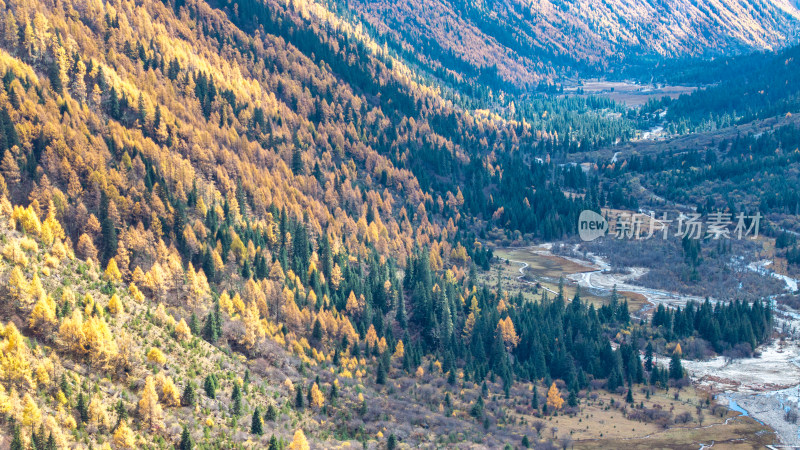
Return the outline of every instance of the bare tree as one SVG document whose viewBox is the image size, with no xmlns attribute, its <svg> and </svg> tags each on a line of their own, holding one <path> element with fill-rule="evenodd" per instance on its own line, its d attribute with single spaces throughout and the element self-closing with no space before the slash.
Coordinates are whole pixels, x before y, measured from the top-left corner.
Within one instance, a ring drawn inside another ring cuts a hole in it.
<svg viewBox="0 0 800 450">
<path fill-rule="evenodd" d="M 533 428 L 537 431 L 537 437 L 541 438 L 541 430 L 545 427 L 545 423 L 541 420 L 537 420 L 532 423 Z"/>
</svg>

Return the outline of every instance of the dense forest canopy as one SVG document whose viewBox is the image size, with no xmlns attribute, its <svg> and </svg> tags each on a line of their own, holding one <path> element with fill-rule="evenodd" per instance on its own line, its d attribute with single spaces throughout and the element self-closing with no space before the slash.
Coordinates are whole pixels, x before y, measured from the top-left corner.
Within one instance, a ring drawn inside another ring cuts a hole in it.
<svg viewBox="0 0 800 450">
<path fill-rule="evenodd" d="M 567 158 L 628 141 L 659 107 L 691 123 L 698 121 L 692 97 L 651 103 L 636 113 L 607 98 L 570 96 L 548 79 L 525 88 L 509 85 L 502 70 L 463 66 L 465 76 L 444 69 L 453 55 L 429 41 L 424 58 L 394 40 L 391 48 L 375 38 L 381 27 L 343 12 L 347 5 L 301 1 L 0 1 L 0 252 L 0 349 L 0 415 L 12 448 L 116 447 L 201 448 L 309 448 L 306 433 L 323 447 L 339 441 L 384 439 L 393 409 L 423 417 L 435 408 L 435 427 L 463 427 L 463 440 L 480 439 L 491 426 L 502 439 L 517 439 L 524 426 L 508 418 L 497 402 L 502 393 L 511 404 L 522 398 L 532 418 L 578 407 L 592 388 L 633 398 L 634 383 L 648 392 L 686 383 L 680 348 L 706 341 L 715 351 L 749 354 L 769 339 L 773 323 L 771 305 L 733 301 L 657 310 L 651 321 L 630 315 L 627 300 L 615 292 L 607 304 L 595 306 L 580 296 L 543 292 L 533 300 L 482 279 L 495 261 L 491 238 L 556 240 L 572 235 L 582 209 L 637 208 L 632 186 L 612 176 L 634 171 L 673 178 L 663 195 L 677 198 L 697 182 L 722 178 L 755 165 L 744 154 L 761 154 L 760 167 L 796 162 L 795 153 L 771 151 L 796 145 L 796 129 L 787 127 L 759 138 L 745 136 L 719 147 L 719 155 L 698 173 L 669 172 L 682 164 L 700 162 L 699 155 L 629 158 L 627 165 L 584 170 Z M 456 8 L 511 46 L 514 34 L 464 3 Z M 791 187 L 775 185 L 764 204 L 779 211 L 793 208 Z M 442 396 L 440 408 L 393 395 L 410 382 L 417 398 Z M 400 438 L 415 446 L 425 440 L 413 432 L 385 437 L 386 446 Z M 792 103 L 767 103 L 747 114 L 781 112 Z M 585 63 L 550 49 L 540 51 L 577 68 Z M 652 363 L 653 352 L 673 355 L 669 370 Z M 433 54 L 442 62 L 430 71 L 416 71 Z M 540 405 L 536 384 L 549 388 Z"/>
</svg>

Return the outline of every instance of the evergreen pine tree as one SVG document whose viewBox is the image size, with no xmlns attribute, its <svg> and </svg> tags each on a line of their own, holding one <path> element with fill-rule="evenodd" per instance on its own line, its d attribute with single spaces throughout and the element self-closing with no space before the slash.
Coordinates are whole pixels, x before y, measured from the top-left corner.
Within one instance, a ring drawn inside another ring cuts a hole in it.
<svg viewBox="0 0 800 450">
<path fill-rule="evenodd" d="M 304 164 L 302 158 L 302 154 L 299 148 L 295 147 L 292 157 L 292 170 L 295 175 L 302 175 L 304 172 Z"/>
<path fill-rule="evenodd" d="M 214 309 L 207 315 L 203 330 L 203 337 L 209 342 L 213 344 L 218 340 L 221 335 L 221 317 L 219 301 L 217 298 L 215 301 Z"/>
<path fill-rule="evenodd" d="M 187 427 L 184 425 L 181 436 L 181 440 L 179 444 L 178 450 L 193 450 L 194 444 L 192 440 L 191 435 Z"/>
<path fill-rule="evenodd" d="M 43 437 L 44 431 L 42 427 L 37 434 L 35 427 L 31 427 L 31 448 L 37 450 L 43 448 L 43 443 L 40 441 Z"/>
<path fill-rule="evenodd" d="M 654 366 L 651 371 L 649 383 L 654 386 L 659 382 L 659 368 L 656 366 Z"/>
<path fill-rule="evenodd" d="M 680 379 L 684 377 L 684 373 L 681 361 L 681 356 L 679 351 L 675 351 L 672 355 L 669 367 L 669 379 Z"/>
<path fill-rule="evenodd" d="M 200 335 L 201 330 L 198 321 L 196 314 L 193 312 L 190 317 L 189 326 L 190 329 L 193 335 Z"/>
<path fill-rule="evenodd" d="M 117 415 L 117 423 L 114 428 L 115 430 L 123 420 L 127 420 L 128 416 L 128 412 L 121 398 L 117 403 L 114 409 Z"/>
<path fill-rule="evenodd" d="M 50 58 L 50 62 L 47 68 L 51 86 L 56 94 L 63 94 L 63 83 L 61 73 L 62 73 L 61 66 L 59 58 Z"/>
<path fill-rule="evenodd" d="M 216 382 L 213 376 L 210 375 L 205 378 L 204 383 L 204 389 L 208 397 L 214 399 L 216 398 Z"/>
<path fill-rule="evenodd" d="M 397 305 L 396 320 L 404 330 L 407 326 L 407 318 L 405 304 L 405 299 L 402 290 L 398 290 L 397 298 Z M 409 342 L 408 340 L 403 342 Z"/>
<path fill-rule="evenodd" d="M 574 390 L 570 390 L 569 393 L 567 402 L 569 407 L 574 407 L 578 405 L 578 401 L 576 393 Z"/>
<path fill-rule="evenodd" d="M 653 347 L 652 342 L 648 342 L 648 343 L 645 350 L 645 370 L 649 372 L 650 371 L 652 370 L 653 366 Z"/>
<path fill-rule="evenodd" d="M 318 317 L 314 322 L 312 334 L 312 338 L 316 341 L 320 341 L 323 337 L 322 329 L 321 327 L 321 323 Z"/>
<path fill-rule="evenodd" d="M 295 405 L 296 409 L 301 410 L 304 408 L 304 399 L 302 387 L 298 384 L 295 389 L 296 390 L 295 401 Z"/>
<path fill-rule="evenodd" d="M 383 385 L 386 383 L 386 370 L 382 362 L 378 366 L 376 378 L 376 384 Z"/>
<path fill-rule="evenodd" d="M 60 383 L 60 388 L 61 390 L 64 394 L 67 399 L 71 398 L 72 392 L 71 385 L 69 384 L 65 375 L 66 374 L 62 374 L 61 376 Z"/>
<path fill-rule="evenodd" d="M 331 385 L 330 394 L 329 393 L 330 397 L 331 401 L 332 401 L 338 397 L 338 389 L 336 384 L 335 383 Z"/>
<path fill-rule="evenodd" d="M 21 434 L 20 426 L 17 424 L 15 424 L 13 430 L 13 436 L 12 440 L 10 444 L 10 450 L 23 450 L 25 449 Z"/>
<path fill-rule="evenodd" d="M 239 386 L 238 382 L 234 382 L 234 388 L 233 386 L 231 401 L 232 399 L 232 412 L 234 416 L 240 416 L 242 409 L 242 396 L 241 389 Z"/>
<path fill-rule="evenodd" d="M 259 409 L 257 406 L 254 411 L 252 416 L 251 429 L 251 433 L 257 435 L 263 435 L 263 425 Z"/>
<path fill-rule="evenodd" d="M 264 419 L 271 422 L 276 420 L 277 418 L 277 409 L 274 404 L 271 402 L 267 405 L 267 409 L 264 415 Z"/>
<path fill-rule="evenodd" d="M 101 191 L 100 219 L 101 225 L 101 231 L 103 238 L 103 252 L 102 256 L 104 265 L 117 253 L 118 242 L 117 233 L 113 219 L 109 213 L 109 209 L 110 201 L 105 191 Z"/>
<path fill-rule="evenodd" d="M 182 395 L 181 402 L 184 406 L 194 406 L 196 402 L 196 394 L 195 387 L 193 382 L 189 382 L 186 386 L 184 390 Z"/>
<path fill-rule="evenodd" d="M 121 118 L 120 109 L 120 105 L 118 96 L 116 90 L 113 85 L 109 93 L 108 112 L 109 116 L 117 121 Z"/>
<path fill-rule="evenodd" d="M 147 117 L 147 113 L 146 108 L 144 102 L 143 94 L 140 92 L 137 102 L 137 108 L 138 118 L 141 127 L 145 127 Z"/>
<path fill-rule="evenodd" d="M 85 396 L 82 392 L 79 394 L 78 401 L 77 406 L 76 406 L 81 423 L 86 423 L 89 421 L 89 417 L 88 406 L 87 401 Z"/>
<path fill-rule="evenodd" d="M 338 348 L 336 348 L 333 355 L 332 364 L 335 366 L 339 366 L 339 365 L 341 361 L 341 357 L 340 352 Z"/>
<path fill-rule="evenodd" d="M 477 418 L 481 418 L 483 416 L 484 406 L 484 402 L 483 397 L 479 396 L 476 401 L 473 405 L 470 411 L 470 413 L 473 417 Z"/>
<path fill-rule="evenodd" d="M 49 433 L 45 448 L 47 450 L 57 450 L 57 442 L 56 444 L 55 438 L 52 433 Z"/>
</svg>

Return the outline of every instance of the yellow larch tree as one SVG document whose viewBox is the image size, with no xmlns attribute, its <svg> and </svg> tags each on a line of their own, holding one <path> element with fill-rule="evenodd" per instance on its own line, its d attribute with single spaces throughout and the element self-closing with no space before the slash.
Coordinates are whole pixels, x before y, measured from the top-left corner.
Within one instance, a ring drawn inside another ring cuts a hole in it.
<svg viewBox="0 0 800 450">
<path fill-rule="evenodd" d="M 252 349 L 258 342 L 266 336 L 266 333 L 260 320 L 258 306 L 252 301 L 245 309 L 242 316 L 242 320 L 244 327 L 243 345 L 248 349 Z"/>
<path fill-rule="evenodd" d="M 99 396 L 93 396 L 88 408 L 89 416 L 89 424 L 99 428 L 100 429 L 106 429 L 109 424 L 109 418 L 105 408 L 100 399 Z"/>
<path fill-rule="evenodd" d="M 282 281 L 285 279 L 285 275 L 281 266 L 277 259 L 271 266 L 269 274 L 269 278 L 274 281 Z"/>
<path fill-rule="evenodd" d="M 370 326 L 367 332 L 365 339 L 366 343 L 371 347 L 375 347 L 376 343 L 377 345 L 378 339 L 377 334 L 373 324 L 370 324 Z"/>
<path fill-rule="evenodd" d="M 153 317 L 158 325 L 166 326 L 168 323 L 170 315 L 167 313 L 166 308 L 163 303 L 159 303 L 156 309 L 153 313 Z"/>
<path fill-rule="evenodd" d="M 165 406 L 172 407 L 180 406 L 180 394 L 172 379 L 163 372 L 159 372 L 155 379 L 157 391 L 160 393 L 160 400 Z"/>
<path fill-rule="evenodd" d="M 93 366 L 106 370 L 110 370 L 114 365 L 118 350 L 116 342 L 106 322 L 102 317 L 92 316 L 87 319 L 83 325 L 83 334 L 85 338 L 85 347 L 89 349 L 89 354 L 90 360 Z"/>
<path fill-rule="evenodd" d="M 166 283 L 166 274 L 160 263 L 156 262 L 145 275 L 145 286 L 151 290 L 156 296 L 163 297 L 166 291 L 167 286 Z"/>
<path fill-rule="evenodd" d="M 155 431 L 161 428 L 163 424 L 163 412 L 161 407 L 156 389 L 155 382 L 152 376 L 148 376 L 145 382 L 145 386 L 138 404 L 138 413 L 143 422 L 151 431 Z"/>
<path fill-rule="evenodd" d="M 182 318 L 175 327 L 175 331 L 177 339 L 182 342 L 188 341 L 191 337 L 191 331 L 189 327 L 184 318 Z"/>
<path fill-rule="evenodd" d="M 231 300 L 231 303 L 236 314 L 243 316 L 245 312 L 246 307 L 244 302 L 239 293 L 237 292 Z"/>
<path fill-rule="evenodd" d="M 84 345 L 85 341 L 85 337 L 83 331 L 83 316 L 81 310 L 76 308 L 69 317 L 64 318 L 59 328 L 58 339 L 61 345 L 65 350 L 79 354 L 84 354 L 86 350 Z"/>
<path fill-rule="evenodd" d="M 12 299 L 21 302 L 25 301 L 28 295 L 28 282 L 25 276 L 19 267 L 15 266 L 11 271 L 8 280 L 7 289 Z"/>
<path fill-rule="evenodd" d="M 101 225 L 99 220 L 94 214 L 90 214 L 88 218 L 84 229 L 85 233 L 87 233 L 92 236 L 98 236 L 101 231 Z"/>
<path fill-rule="evenodd" d="M 377 344 L 378 350 L 381 354 L 385 352 L 387 348 L 388 345 L 385 339 L 385 337 L 381 337 Z"/>
<path fill-rule="evenodd" d="M 124 312 L 124 307 L 122 302 L 119 296 L 115 292 L 109 301 L 108 307 L 109 311 L 112 315 L 116 315 Z"/>
<path fill-rule="evenodd" d="M 145 297 L 141 290 L 139 290 L 139 289 L 134 282 L 131 282 L 128 289 L 130 294 L 137 303 L 143 303 L 145 299 Z"/>
<path fill-rule="evenodd" d="M 395 347 L 395 351 L 392 357 L 392 359 L 396 361 L 400 361 L 403 359 L 404 355 L 404 345 L 402 340 L 398 340 L 398 341 Z"/>
<path fill-rule="evenodd" d="M 221 310 L 232 316 L 235 313 L 233 303 L 230 296 L 227 291 L 221 294 L 218 300 Z"/>
<path fill-rule="evenodd" d="M 114 432 L 113 437 L 113 441 L 116 448 L 123 449 L 131 449 L 135 448 L 136 444 L 135 436 L 132 430 L 127 425 L 125 420 L 121 420 L 119 424 Z"/>
<path fill-rule="evenodd" d="M 309 444 L 302 430 L 303 429 L 298 429 L 295 433 L 292 441 L 289 446 L 289 450 L 310 450 Z"/>
<path fill-rule="evenodd" d="M 41 231 L 41 223 L 35 210 L 34 211 L 33 203 L 26 208 L 21 207 L 23 206 L 15 206 L 12 214 L 12 218 L 19 226 L 26 233 L 39 238 Z"/>
<path fill-rule="evenodd" d="M 4 339 L 0 344 L 0 375 L 4 380 L 17 383 L 23 383 L 27 385 L 32 385 L 31 374 L 31 365 L 30 350 L 24 341 L 23 337 L 13 322 L 9 322 L 0 332 Z"/>
<path fill-rule="evenodd" d="M 548 408 L 552 411 L 561 409 L 563 405 L 564 401 L 555 382 L 553 382 L 549 389 L 547 393 L 547 404 Z"/>
<path fill-rule="evenodd" d="M 337 262 L 331 270 L 330 279 L 331 284 L 334 289 L 338 289 L 340 284 L 343 279 L 342 271 Z"/>
<path fill-rule="evenodd" d="M 13 417 L 16 421 L 21 416 L 22 406 L 19 397 L 16 392 L 16 390 L 12 387 L 10 394 L 6 391 L 5 387 L 0 384 L 0 413 L 8 417 Z"/>
<path fill-rule="evenodd" d="M 38 275 L 38 273 L 34 273 L 33 277 L 28 287 L 28 295 L 27 300 L 30 302 L 37 302 L 46 296 L 46 293 L 43 287 L 41 280 Z"/>
<path fill-rule="evenodd" d="M 122 281 L 122 275 L 119 269 L 115 258 L 111 258 L 108 263 L 106 269 L 104 273 L 104 279 L 107 281 L 116 283 Z"/>
<path fill-rule="evenodd" d="M 48 295 L 48 296 L 39 299 L 32 310 L 29 320 L 29 324 L 31 328 L 41 335 L 46 335 L 53 331 L 58 322 L 55 311 L 56 305 L 52 297 Z"/>
<path fill-rule="evenodd" d="M 324 396 L 316 383 L 313 383 L 311 390 L 311 405 L 316 408 L 321 408 L 324 403 Z"/>
<path fill-rule="evenodd" d="M 357 315 L 360 311 L 359 304 L 357 298 L 352 290 L 351 290 L 346 302 L 346 306 L 345 308 L 348 314 L 353 315 Z"/>
<path fill-rule="evenodd" d="M 288 290 L 288 288 L 284 288 L 284 295 L 285 301 L 282 308 L 284 316 L 284 321 L 289 325 L 291 329 L 298 329 L 302 327 L 302 314 L 294 299 L 293 291 Z"/>
<path fill-rule="evenodd" d="M 502 319 L 498 322 L 497 331 L 501 336 L 505 344 L 507 350 L 510 351 L 517 346 L 519 342 L 519 338 L 516 332 L 512 321 L 510 317 L 506 317 L 505 319 Z"/>
<path fill-rule="evenodd" d="M 496 308 L 497 308 L 498 313 L 502 314 L 503 313 L 507 310 L 507 306 L 505 301 L 504 299 L 500 299 L 498 303 Z"/>
<path fill-rule="evenodd" d="M 147 361 L 158 364 L 164 364 L 166 361 L 166 357 L 160 349 L 154 347 L 149 350 L 147 354 Z"/>
<path fill-rule="evenodd" d="M 33 398 L 29 393 L 26 393 L 23 399 L 22 420 L 22 425 L 26 427 L 35 427 L 42 421 L 42 414 L 40 409 Z"/>
<path fill-rule="evenodd" d="M 65 239 L 65 234 L 63 229 L 55 216 L 56 208 L 51 197 L 48 202 L 48 213 L 46 219 L 42 224 L 41 233 L 41 239 L 44 244 L 51 245 L 57 240 L 61 240 Z"/>
<path fill-rule="evenodd" d="M 142 270 L 140 266 L 136 266 L 133 271 L 132 276 L 132 282 L 131 284 L 135 283 L 138 285 L 143 285 L 146 281 L 146 275 L 144 271 Z"/>
<path fill-rule="evenodd" d="M 79 237 L 76 249 L 79 257 L 89 260 L 97 261 L 98 251 L 91 237 L 84 233 Z"/>
</svg>

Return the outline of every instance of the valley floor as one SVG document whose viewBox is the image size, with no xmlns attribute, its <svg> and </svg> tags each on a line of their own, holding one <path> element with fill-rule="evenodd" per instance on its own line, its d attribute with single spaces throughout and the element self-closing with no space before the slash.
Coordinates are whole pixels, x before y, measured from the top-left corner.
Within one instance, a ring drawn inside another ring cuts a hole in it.
<svg viewBox="0 0 800 450">
<path fill-rule="evenodd" d="M 607 448 L 613 442 L 633 448 L 659 448 L 663 445 L 691 448 L 715 446 L 751 448 L 776 442 L 792 446 L 800 446 L 800 430 L 797 424 L 785 420 L 786 411 L 800 407 L 800 347 L 794 339 L 773 342 L 758 349 L 758 357 L 733 360 L 720 356 L 705 361 L 685 360 L 683 365 L 694 382 L 694 389 L 715 396 L 717 403 L 728 407 L 730 416 L 716 424 L 665 430 L 645 435 L 632 430 L 623 437 L 614 434 L 576 440 L 576 448 Z M 565 292 L 571 296 L 578 285 L 590 301 L 601 304 L 610 297 L 611 291 L 615 285 L 620 296 L 628 297 L 633 315 L 643 316 L 649 313 L 660 303 L 670 306 L 684 306 L 689 299 L 702 302 L 703 298 L 647 288 L 636 284 L 636 280 L 648 269 L 631 268 L 625 273 L 613 272 L 603 258 L 588 253 L 585 259 L 554 255 L 550 244 L 525 248 L 504 248 L 495 250 L 495 256 L 509 263 L 500 263 L 499 273 L 504 277 L 503 282 L 510 290 L 517 288 L 531 290 L 538 285 L 541 290 L 556 291 L 560 275 L 566 277 Z M 800 315 L 789 312 L 778 312 L 777 325 L 796 329 L 800 324 Z M 514 276 L 516 270 L 522 276 Z"/>
</svg>

